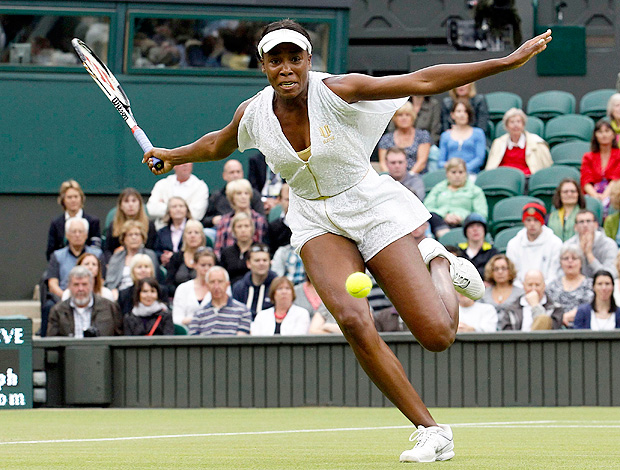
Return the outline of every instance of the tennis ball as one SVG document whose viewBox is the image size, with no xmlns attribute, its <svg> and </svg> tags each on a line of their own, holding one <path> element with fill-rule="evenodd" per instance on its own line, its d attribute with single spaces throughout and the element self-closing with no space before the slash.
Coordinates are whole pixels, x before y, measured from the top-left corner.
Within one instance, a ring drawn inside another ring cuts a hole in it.
<svg viewBox="0 0 620 470">
<path fill-rule="evenodd" d="M 368 296 L 372 288 L 372 282 L 369 276 L 364 273 L 360 272 L 355 272 L 348 277 L 345 284 L 346 289 L 349 294 L 354 297 L 359 298 L 363 298 Z"/>
</svg>

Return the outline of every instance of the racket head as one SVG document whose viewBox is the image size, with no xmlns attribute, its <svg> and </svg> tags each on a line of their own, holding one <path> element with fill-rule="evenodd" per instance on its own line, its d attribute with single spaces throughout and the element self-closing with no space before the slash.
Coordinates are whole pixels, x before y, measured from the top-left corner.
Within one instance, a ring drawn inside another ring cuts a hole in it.
<svg viewBox="0 0 620 470">
<path fill-rule="evenodd" d="M 121 102 L 124 107 L 129 108 L 131 103 L 124 91 L 115 77 L 103 61 L 94 53 L 90 47 L 78 38 L 73 38 L 71 42 L 76 52 L 83 64 L 85 68 L 100 88 L 111 101 L 116 98 Z"/>
</svg>

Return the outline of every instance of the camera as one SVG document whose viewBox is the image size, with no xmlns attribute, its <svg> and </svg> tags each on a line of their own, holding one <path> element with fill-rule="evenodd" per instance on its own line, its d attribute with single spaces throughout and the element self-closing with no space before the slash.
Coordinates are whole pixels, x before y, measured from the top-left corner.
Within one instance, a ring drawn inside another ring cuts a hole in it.
<svg viewBox="0 0 620 470">
<path fill-rule="evenodd" d="M 83 335 L 85 338 L 88 337 L 96 337 L 100 336 L 100 334 L 99 330 L 95 327 L 92 326 L 85 330 L 84 329 Z"/>
</svg>

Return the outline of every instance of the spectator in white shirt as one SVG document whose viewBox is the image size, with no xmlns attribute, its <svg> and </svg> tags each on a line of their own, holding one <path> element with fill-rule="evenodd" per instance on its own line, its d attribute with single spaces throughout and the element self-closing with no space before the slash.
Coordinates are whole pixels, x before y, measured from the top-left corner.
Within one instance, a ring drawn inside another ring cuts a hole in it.
<svg viewBox="0 0 620 470">
<path fill-rule="evenodd" d="M 169 199 L 174 196 L 183 198 L 187 204 L 193 217 L 198 220 L 202 219 L 206 212 L 209 195 L 209 190 L 206 183 L 192 174 L 193 166 L 192 162 L 174 166 L 174 174 L 158 181 L 154 186 L 146 206 L 149 217 L 155 221 L 156 228 L 159 229 L 165 225 L 162 219 L 166 213 Z"/>
<path fill-rule="evenodd" d="M 459 305 L 459 321 L 458 332 L 493 332 L 497 331 L 498 321 L 498 316 L 495 307 L 487 303 L 477 302 L 468 298 L 461 294 L 457 293 Z"/>
<path fill-rule="evenodd" d="M 543 274 L 540 270 L 531 270 L 526 273 L 523 285 L 525 293 L 522 295 L 518 304 L 513 305 L 513 308 L 507 308 L 499 313 L 499 329 L 503 331 L 506 330 L 515 330 L 524 331 L 558 329 L 562 326 L 563 310 L 561 306 L 557 304 L 547 297 L 545 280 Z"/>
<path fill-rule="evenodd" d="M 517 272 L 517 276 L 513 284 L 519 287 L 523 287 L 525 274 L 531 270 L 539 270 L 543 273 L 545 282 L 549 284 L 558 276 L 560 269 L 560 250 L 562 246 L 562 240 L 554 234 L 553 230 L 545 225 L 546 210 L 544 206 L 535 202 L 524 205 L 522 219 L 525 227 L 516 234 L 508 243 L 506 253 L 507 257 L 513 262 Z"/>
</svg>

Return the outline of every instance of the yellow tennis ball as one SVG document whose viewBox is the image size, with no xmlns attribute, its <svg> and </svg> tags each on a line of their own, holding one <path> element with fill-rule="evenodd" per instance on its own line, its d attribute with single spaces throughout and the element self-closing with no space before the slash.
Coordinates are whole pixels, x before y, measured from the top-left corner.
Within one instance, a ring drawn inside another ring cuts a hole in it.
<svg viewBox="0 0 620 470">
<path fill-rule="evenodd" d="M 364 273 L 360 272 L 355 272 L 348 277 L 345 284 L 346 289 L 349 294 L 354 297 L 359 298 L 363 298 L 369 295 L 372 288 L 372 282 L 369 276 Z"/>
</svg>

